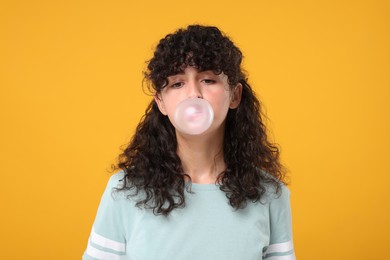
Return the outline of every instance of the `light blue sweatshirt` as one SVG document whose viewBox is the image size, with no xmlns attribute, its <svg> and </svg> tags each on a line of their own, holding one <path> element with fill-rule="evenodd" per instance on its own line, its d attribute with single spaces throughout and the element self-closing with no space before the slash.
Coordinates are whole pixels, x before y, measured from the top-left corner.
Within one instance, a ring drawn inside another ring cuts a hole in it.
<svg viewBox="0 0 390 260">
<path fill-rule="evenodd" d="M 292 233 L 292 221 L 290 205 L 290 193 L 287 187 L 283 185 L 281 197 L 276 195 L 269 189 L 265 197 L 258 202 L 254 203 L 249 201 L 246 208 L 235 211 L 228 203 L 228 199 L 223 191 L 216 184 L 200 184 L 192 183 L 191 189 L 195 194 L 190 193 L 185 190 L 186 203 L 184 208 L 173 210 L 168 217 L 153 214 L 151 210 L 140 209 L 135 206 L 135 199 L 128 199 L 123 195 L 112 193 L 112 188 L 121 186 L 119 180 L 124 177 L 124 172 L 120 171 L 112 176 L 109 181 L 102 197 L 83 258 L 85 260 L 97 259 L 146 260 L 289 260 L 295 260 Z"/>
</svg>

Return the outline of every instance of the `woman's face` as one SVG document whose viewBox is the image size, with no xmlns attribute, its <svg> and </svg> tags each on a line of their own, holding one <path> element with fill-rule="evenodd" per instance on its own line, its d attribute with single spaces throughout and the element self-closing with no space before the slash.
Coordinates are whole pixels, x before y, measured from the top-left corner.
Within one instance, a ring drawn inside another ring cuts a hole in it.
<svg viewBox="0 0 390 260">
<path fill-rule="evenodd" d="M 226 117 L 229 108 L 237 108 L 241 99 L 242 86 L 239 84 L 231 91 L 227 81 L 228 77 L 223 73 L 215 75 L 212 70 L 199 72 L 195 67 L 187 66 L 183 73 L 168 77 L 168 83 L 166 87 L 162 89 L 160 93 L 155 96 L 155 99 L 162 114 L 167 115 L 172 123 L 176 107 L 183 100 L 191 98 L 202 98 L 208 101 L 213 109 L 214 113 L 214 120 L 210 128 L 205 132 L 209 132 L 220 128 Z"/>
</svg>

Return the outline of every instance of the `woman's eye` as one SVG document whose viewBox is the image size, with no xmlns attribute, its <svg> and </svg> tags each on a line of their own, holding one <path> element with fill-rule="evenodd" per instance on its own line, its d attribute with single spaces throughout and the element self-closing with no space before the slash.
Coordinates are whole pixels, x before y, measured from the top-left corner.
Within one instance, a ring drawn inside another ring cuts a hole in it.
<svg viewBox="0 0 390 260">
<path fill-rule="evenodd" d="M 215 82 L 215 80 L 207 79 L 202 80 L 207 84 L 214 84 Z"/>
<path fill-rule="evenodd" d="M 178 88 L 182 86 L 182 83 L 180 82 L 176 82 L 178 83 L 174 83 L 170 86 L 173 88 Z"/>
</svg>

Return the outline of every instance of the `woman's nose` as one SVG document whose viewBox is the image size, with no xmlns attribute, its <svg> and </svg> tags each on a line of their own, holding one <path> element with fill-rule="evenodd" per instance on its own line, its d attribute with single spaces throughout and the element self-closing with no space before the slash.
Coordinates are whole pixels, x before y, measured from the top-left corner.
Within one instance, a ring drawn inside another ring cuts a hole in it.
<svg viewBox="0 0 390 260">
<path fill-rule="evenodd" d="M 191 81 L 189 82 L 188 83 L 188 98 L 203 98 L 202 95 L 201 86 L 197 82 Z"/>
</svg>

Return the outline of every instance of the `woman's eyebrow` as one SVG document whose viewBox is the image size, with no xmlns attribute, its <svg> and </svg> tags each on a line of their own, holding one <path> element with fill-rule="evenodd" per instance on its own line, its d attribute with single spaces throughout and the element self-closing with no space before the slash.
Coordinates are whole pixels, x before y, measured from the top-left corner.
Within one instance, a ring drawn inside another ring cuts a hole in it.
<svg viewBox="0 0 390 260">
<path fill-rule="evenodd" d="M 181 72 L 176 74 L 168 76 L 167 77 L 168 80 L 172 80 L 180 76 L 184 75 L 184 72 Z"/>
<path fill-rule="evenodd" d="M 214 76 L 218 76 L 219 75 L 213 72 L 215 71 L 211 70 L 207 70 L 203 71 L 200 71 L 199 74 L 206 74 Z"/>
</svg>

